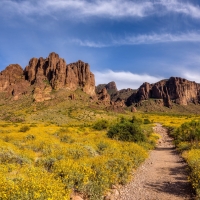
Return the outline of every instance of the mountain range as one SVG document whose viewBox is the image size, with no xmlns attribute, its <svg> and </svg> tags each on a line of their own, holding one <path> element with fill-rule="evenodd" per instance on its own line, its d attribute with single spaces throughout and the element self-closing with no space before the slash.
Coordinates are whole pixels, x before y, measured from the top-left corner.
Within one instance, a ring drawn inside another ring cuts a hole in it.
<svg viewBox="0 0 200 200">
<path fill-rule="evenodd" d="M 179 105 L 187 106 L 192 104 L 196 105 L 200 104 L 200 84 L 178 77 L 170 77 L 169 79 L 161 80 L 156 83 L 149 83 L 145 82 L 137 89 L 131 89 L 131 84 L 129 89 L 118 90 L 116 85 L 113 81 L 107 84 L 101 84 L 95 87 L 95 76 L 90 70 L 89 64 L 80 60 L 74 63 L 66 64 L 65 60 L 55 53 L 50 53 L 47 58 L 32 58 L 24 70 L 19 64 L 12 64 L 8 66 L 4 70 L 0 72 L 0 88 L 1 98 L 10 98 L 17 101 L 24 96 L 31 96 L 34 102 L 41 102 L 54 99 L 54 92 L 61 90 L 74 91 L 80 89 L 90 96 L 91 101 L 96 102 L 96 104 L 102 104 L 109 108 L 118 110 L 126 108 L 130 108 L 134 112 L 136 108 L 142 107 L 148 101 L 151 108 L 152 103 L 161 107 L 165 107 L 173 109 L 174 106 Z M 74 98 L 72 94 L 71 99 Z"/>
</svg>

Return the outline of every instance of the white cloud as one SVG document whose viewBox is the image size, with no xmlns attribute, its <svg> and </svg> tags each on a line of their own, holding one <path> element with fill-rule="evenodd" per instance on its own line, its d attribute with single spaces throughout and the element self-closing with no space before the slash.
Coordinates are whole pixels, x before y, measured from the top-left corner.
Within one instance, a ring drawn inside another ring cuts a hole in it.
<svg viewBox="0 0 200 200">
<path fill-rule="evenodd" d="M 194 18 L 200 18 L 200 8 L 199 6 L 195 6 L 194 4 L 189 3 L 185 1 L 172 0 L 168 1 L 164 0 L 165 1 L 162 1 L 161 5 L 166 8 L 166 11 L 177 13 L 179 13 L 187 15 Z"/>
<path fill-rule="evenodd" d="M 163 77 L 159 77 L 153 76 L 146 74 L 135 74 L 130 72 L 124 71 L 115 72 L 111 70 L 107 70 L 107 71 L 100 72 L 98 71 L 94 71 L 96 83 L 96 85 L 101 84 L 106 84 L 112 81 L 115 81 L 118 89 L 124 89 L 128 88 L 137 89 L 145 82 L 154 83 L 159 81 L 163 79 Z"/>
<path fill-rule="evenodd" d="M 47 0 L 21 1 L 17 2 L 12 0 L 4 0 L 0 2 L 0 8 L 12 11 L 19 14 L 31 15 L 33 14 L 44 15 L 48 15 L 52 13 L 62 14 L 62 17 L 72 16 L 76 18 L 80 18 L 84 16 L 89 16 L 112 17 L 124 17 L 131 16 L 142 17 L 146 15 L 146 13 L 153 9 L 152 3 L 147 1 L 142 3 L 134 2 L 127 0 L 109 0 L 111 1 L 103 0 L 96 0 L 92 1 L 80 0 Z M 61 12 L 64 11 L 64 15 L 63 12 Z"/>
<path fill-rule="evenodd" d="M 196 83 L 200 83 L 200 73 L 197 71 L 184 70 L 181 74 L 182 77 L 188 79 L 186 80 L 195 81 Z"/>
<path fill-rule="evenodd" d="M 167 69 L 170 73 L 170 76 L 174 76 L 184 78 L 190 81 L 194 81 L 198 83 L 200 83 L 200 70 L 199 72 L 200 66 L 200 57 L 199 55 L 200 51 L 196 50 L 195 52 L 188 52 L 187 48 L 186 51 L 181 52 L 175 60 L 171 63 L 167 62 L 167 61 L 163 63 L 163 62 L 158 63 L 157 65 L 162 67 L 161 68 Z"/>
<path fill-rule="evenodd" d="M 79 39 L 72 39 L 71 42 L 75 43 L 81 46 L 93 47 L 98 48 L 109 47 L 110 45 L 105 43 L 105 44 L 101 42 L 97 42 L 86 40 L 83 41 Z"/>
<path fill-rule="evenodd" d="M 200 42 L 200 33 L 198 32 L 191 32 L 187 33 L 173 34 L 168 33 L 160 34 L 142 35 L 126 37 L 124 40 L 115 41 L 116 44 L 131 44 L 129 45 L 136 44 L 148 44 L 157 43 L 174 42 Z"/>
<path fill-rule="evenodd" d="M 30 15 L 35 14 L 40 16 L 43 15 L 51 15 L 53 13 L 62 17 L 66 17 L 73 16 L 74 18 L 91 17 L 95 16 L 100 17 L 120 18 L 125 17 L 144 17 L 155 14 L 164 15 L 170 12 L 174 13 L 183 14 L 189 16 L 193 18 L 200 18 L 200 7 L 193 4 L 185 1 L 175 0 L 145 0 L 141 1 L 137 0 L 132 1 L 130 0 L 95 0 L 91 1 L 83 0 L 30 0 L 17 1 L 13 0 L 0 0 L 0 10 L 5 12 L 10 11 L 9 15 L 15 13 L 26 15 Z"/>
<path fill-rule="evenodd" d="M 95 47 L 99 48 L 113 46 L 130 45 L 149 44 L 163 43 L 182 42 L 200 42 L 200 32 L 187 32 L 189 33 L 170 34 L 171 33 L 158 34 L 152 33 L 154 34 L 150 34 L 127 36 L 123 38 L 116 38 L 112 37 L 109 42 L 104 43 L 100 42 L 85 40 L 75 39 L 71 41 L 74 42 L 81 46 Z"/>
</svg>

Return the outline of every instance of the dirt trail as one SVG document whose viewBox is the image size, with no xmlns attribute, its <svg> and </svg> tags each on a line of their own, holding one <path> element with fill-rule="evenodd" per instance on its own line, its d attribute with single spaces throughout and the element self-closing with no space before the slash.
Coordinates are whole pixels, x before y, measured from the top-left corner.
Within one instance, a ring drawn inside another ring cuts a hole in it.
<svg viewBox="0 0 200 200">
<path fill-rule="evenodd" d="M 192 190 L 191 186 L 188 182 L 188 179 L 186 170 L 187 166 L 177 153 L 172 143 L 172 138 L 169 137 L 165 128 L 164 128 L 159 124 L 157 124 L 154 131 L 160 134 L 162 138 L 159 141 L 156 149 L 151 152 L 149 157 L 138 169 L 134 175 L 134 180 L 120 190 L 120 200 L 189 200 L 194 199 L 192 196 Z"/>
</svg>

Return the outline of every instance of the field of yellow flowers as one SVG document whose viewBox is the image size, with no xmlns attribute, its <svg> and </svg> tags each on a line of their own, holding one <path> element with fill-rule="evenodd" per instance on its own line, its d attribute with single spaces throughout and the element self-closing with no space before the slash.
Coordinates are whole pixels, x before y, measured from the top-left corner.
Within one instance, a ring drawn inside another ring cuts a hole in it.
<svg viewBox="0 0 200 200">
<path fill-rule="evenodd" d="M 148 139 L 144 142 L 138 143 L 115 140 L 107 137 L 107 127 L 114 122 L 110 121 L 102 128 L 98 128 L 98 122 L 94 124 L 57 125 L 49 123 L 17 123 L 1 121 L 0 126 L 0 199 L 17 200 L 15 199 L 28 200 L 33 199 L 42 200 L 47 199 L 51 200 L 64 199 L 69 200 L 71 194 L 77 192 L 86 198 L 93 200 L 101 199 L 107 193 L 113 184 L 124 184 L 129 181 L 133 169 L 138 167 L 148 156 L 148 150 L 154 147 L 156 139 L 151 132 L 151 125 L 147 124 L 142 124 L 142 129 L 146 129 L 146 136 Z"/>
<path fill-rule="evenodd" d="M 0 200 L 8 199 L 13 200 L 19 199 L 24 200 L 36 199 L 41 200 L 47 199 L 51 200 L 64 199 L 69 200 L 71 194 L 78 193 L 86 199 L 95 200 L 101 200 L 113 185 L 124 184 L 130 180 L 132 171 L 138 167 L 148 156 L 148 150 L 154 148 L 157 136 L 153 134 L 151 128 L 155 122 L 159 122 L 171 130 L 176 130 L 184 123 L 188 123 L 192 120 L 199 121 L 200 117 L 195 115 L 181 115 L 162 113 L 152 113 L 138 112 L 133 115 L 140 121 L 140 127 L 145 134 L 145 140 L 141 142 L 125 141 L 119 141 L 120 138 L 124 140 L 127 138 L 134 139 L 128 136 L 124 138 L 119 135 L 113 135 L 116 131 L 114 124 L 119 123 L 119 119 L 124 117 L 131 119 L 133 114 L 127 112 L 123 114 L 112 113 L 95 107 L 91 107 L 87 98 L 84 105 L 83 105 L 78 98 L 72 102 L 64 100 L 56 99 L 56 103 L 52 101 L 33 105 L 30 100 L 18 102 L 8 101 L 6 105 L 1 104 L 0 124 Z M 198 145 L 198 141 L 182 141 L 178 140 L 176 143 L 177 147 L 183 152 L 183 155 L 191 169 L 191 174 L 190 178 L 196 191 L 200 193 L 200 159 Z M 108 137 L 108 131 L 113 137 L 112 139 Z M 86 98 L 81 92 L 81 99 Z M 120 124 L 118 128 L 124 128 Z M 110 132 L 107 130 L 113 126 Z M 101 119 L 105 120 L 103 124 Z M 99 121 L 101 121 L 99 129 Z"/>
</svg>

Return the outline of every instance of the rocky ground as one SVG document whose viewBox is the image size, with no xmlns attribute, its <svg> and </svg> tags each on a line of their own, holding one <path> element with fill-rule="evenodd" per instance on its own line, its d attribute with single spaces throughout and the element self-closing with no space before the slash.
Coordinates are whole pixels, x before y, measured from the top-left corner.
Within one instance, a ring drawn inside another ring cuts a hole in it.
<svg viewBox="0 0 200 200">
<path fill-rule="evenodd" d="M 132 182 L 125 186 L 121 188 L 118 192 L 118 197 L 113 197 L 109 199 L 132 200 L 190 200 L 195 199 L 194 197 L 192 188 L 188 181 L 187 166 L 183 159 L 179 156 L 172 143 L 172 138 L 169 137 L 165 128 L 164 128 L 159 124 L 157 124 L 154 131 L 160 134 L 161 138 L 158 143 L 156 149 L 151 152 L 149 157 L 138 169 L 135 173 Z"/>
</svg>

